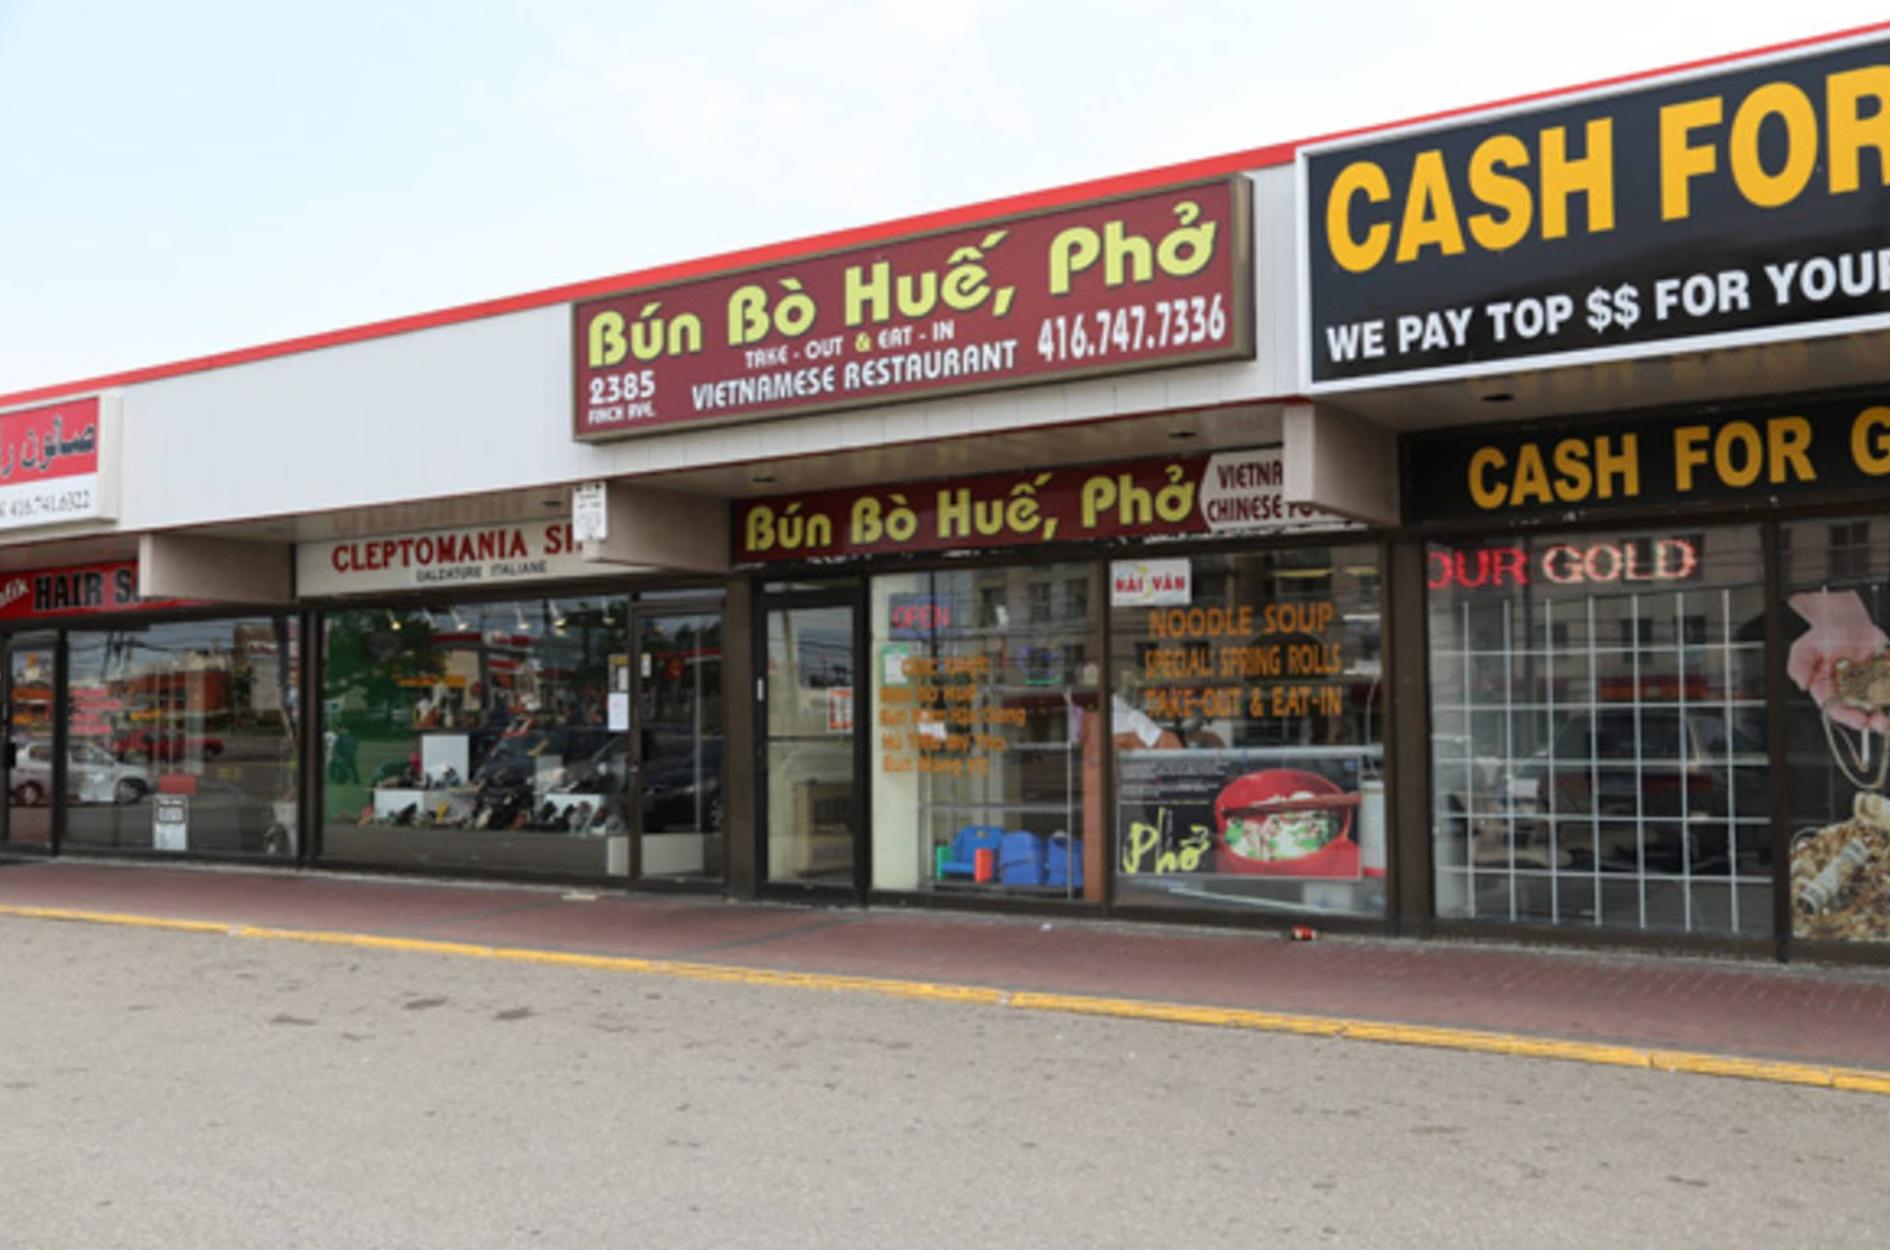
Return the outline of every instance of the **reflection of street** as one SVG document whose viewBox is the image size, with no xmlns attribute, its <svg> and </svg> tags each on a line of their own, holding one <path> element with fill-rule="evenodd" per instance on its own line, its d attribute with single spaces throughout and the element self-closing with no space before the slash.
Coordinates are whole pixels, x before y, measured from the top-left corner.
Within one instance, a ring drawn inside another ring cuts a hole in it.
<svg viewBox="0 0 1890 1250">
<path fill-rule="evenodd" d="M 296 770 L 292 741 L 281 734 L 246 726 L 219 734 L 214 757 L 154 758 L 133 753 L 117 769 L 132 776 L 109 789 L 93 786 L 69 794 L 67 840 L 81 846 L 147 848 L 153 845 L 153 794 L 164 792 L 185 797 L 188 817 L 187 850 L 215 853 L 291 853 L 294 847 L 276 820 L 275 803 L 294 799 Z M 103 752 L 102 742 L 75 739 L 74 751 Z"/>
<path fill-rule="evenodd" d="M 335 822 L 350 823 L 372 805 L 374 779 L 378 776 L 405 767 L 416 749 L 411 738 L 360 741 L 355 757 L 358 780 L 338 781 L 331 777 L 327 780 L 325 792 L 326 819 Z"/>
</svg>

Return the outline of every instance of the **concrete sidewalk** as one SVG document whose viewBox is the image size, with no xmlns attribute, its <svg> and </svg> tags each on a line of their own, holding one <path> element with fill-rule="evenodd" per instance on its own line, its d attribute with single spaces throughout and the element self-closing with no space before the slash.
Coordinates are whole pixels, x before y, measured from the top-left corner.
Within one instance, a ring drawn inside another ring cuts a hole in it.
<svg viewBox="0 0 1890 1250">
<path fill-rule="evenodd" d="M 1275 934 L 890 910 L 818 909 L 669 896 L 598 894 L 543 888 L 63 861 L 0 865 L 0 914 L 27 915 L 34 909 L 645 959 L 777 972 L 872 978 L 1371 1021 L 1890 1071 L 1890 970 L 1813 968 L 1672 956 L 1645 956 L 1350 938 L 1291 944 Z"/>
</svg>

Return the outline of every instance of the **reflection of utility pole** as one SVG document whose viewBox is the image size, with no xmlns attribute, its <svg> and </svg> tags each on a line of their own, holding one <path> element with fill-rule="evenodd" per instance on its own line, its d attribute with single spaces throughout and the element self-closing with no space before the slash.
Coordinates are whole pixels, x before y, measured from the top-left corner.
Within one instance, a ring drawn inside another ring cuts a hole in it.
<svg viewBox="0 0 1890 1250">
<path fill-rule="evenodd" d="M 1530 644 L 1533 634 L 1533 581 L 1525 575 L 1522 580 L 1521 615 L 1521 638 L 1523 691 L 1526 696 L 1535 690 L 1534 682 L 1537 664 L 1535 649 Z M 1532 751 L 1541 744 L 1526 741 L 1524 751 Z M 1532 715 L 1525 717 L 1525 724 L 1537 724 L 1537 718 Z M 1505 642 L 1514 650 L 1516 641 L 1513 637 Z M 1545 648 L 1553 648 L 1553 640 L 1545 638 Z M 1552 739 L 1556 728 L 1549 724 L 1547 731 Z M 1513 691 L 1510 699 L 1515 701 Z M 1513 756 L 1523 752 L 1512 752 Z M 1513 736 L 1514 725 L 1510 729 Z"/>
<path fill-rule="evenodd" d="M 681 636 L 690 644 L 683 650 L 694 652 L 692 669 L 692 731 L 691 754 L 693 765 L 693 791 L 695 806 L 695 829 L 702 832 L 711 832 L 706 829 L 706 800 L 704 790 L 702 715 L 704 658 L 702 654 L 700 618 L 696 618 L 696 625 Z"/>
<path fill-rule="evenodd" d="M 297 662 L 292 667 L 299 667 L 299 657 L 291 643 L 288 618 L 279 614 L 272 618 L 277 653 L 276 676 L 278 713 L 286 739 L 292 748 L 291 759 L 299 759 L 298 732 L 299 719 L 292 711 L 295 685 L 291 675 L 292 659 Z"/>
<path fill-rule="evenodd" d="M 784 680 L 793 688 L 798 689 L 800 684 L 797 670 L 796 649 L 794 635 L 794 611 L 790 609 L 780 609 L 777 614 L 783 622 L 783 636 L 784 654 L 781 661 Z"/>
</svg>

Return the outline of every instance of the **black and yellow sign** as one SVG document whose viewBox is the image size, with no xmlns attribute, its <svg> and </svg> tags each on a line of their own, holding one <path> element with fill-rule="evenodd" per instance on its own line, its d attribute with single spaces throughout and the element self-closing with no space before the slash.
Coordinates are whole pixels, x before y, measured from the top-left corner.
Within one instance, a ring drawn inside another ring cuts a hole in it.
<svg viewBox="0 0 1890 1250">
<path fill-rule="evenodd" d="M 1406 521 L 1420 523 L 1484 518 L 1505 520 L 1601 510 L 1645 509 L 1746 500 L 1756 505 L 1791 498 L 1881 497 L 1890 487 L 1890 394 L 1687 415 L 1656 414 L 1575 424 L 1563 423 L 1496 429 L 1485 426 L 1409 435 L 1402 442 Z"/>
<path fill-rule="evenodd" d="M 1720 345 L 1890 325 L 1890 40 L 1878 39 L 1565 104 L 1548 104 L 1466 124 L 1308 150 L 1301 157 L 1308 375 L 1314 390 L 1342 389 L 1411 374 L 1429 380 L 1541 363 L 1645 355 L 1704 339 Z"/>
</svg>

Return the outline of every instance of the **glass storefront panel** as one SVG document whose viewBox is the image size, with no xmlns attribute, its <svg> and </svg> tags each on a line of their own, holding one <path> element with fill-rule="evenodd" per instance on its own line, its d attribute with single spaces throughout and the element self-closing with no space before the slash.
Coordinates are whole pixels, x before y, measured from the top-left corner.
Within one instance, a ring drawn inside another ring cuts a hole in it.
<svg viewBox="0 0 1890 1250">
<path fill-rule="evenodd" d="M 1290 916 L 1384 914 L 1387 817 L 1382 767 L 1381 601 L 1377 546 L 1362 544 L 1117 562 L 1110 568 L 1112 713 L 1116 766 L 1114 849 L 1118 901 L 1131 904 L 1226 908 Z"/>
<path fill-rule="evenodd" d="M 298 726 L 296 707 L 299 655 L 295 621 L 283 616 L 153 624 L 69 633 L 65 841 L 72 846 L 294 857 L 297 848 Z M 52 741 L 45 736 L 23 748 L 19 776 L 51 776 Z"/>
<path fill-rule="evenodd" d="M 768 795 L 766 877 L 771 881 L 853 887 L 857 833 L 854 763 L 854 609 L 848 605 L 771 609 L 766 617 L 766 759 Z"/>
<path fill-rule="evenodd" d="M 1764 581 L 1759 526 L 1683 531 L 1512 537 L 1428 549 L 1434 870 L 1439 917 L 1748 935 L 1771 932 L 1771 909 L 1750 903 L 1769 886 L 1771 866 L 1765 703 Z"/>
<path fill-rule="evenodd" d="M 641 615 L 638 620 L 635 724 L 638 740 L 636 799 L 640 833 L 640 872 L 644 878 L 721 879 L 724 869 L 725 810 L 722 675 L 722 615 L 718 613 Z"/>
<path fill-rule="evenodd" d="M 31 634 L 12 637 L 6 641 L 9 735 L 5 758 L 9 803 L 4 837 L 9 845 L 43 849 L 50 846 L 52 826 L 52 764 L 54 745 L 54 694 L 56 635 Z"/>
<path fill-rule="evenodd" d="M 1101 898 L 1100 841 L 1102 815 L 1096 567 L 1092 562 L 891 574 L 873 578 L 871 596 L 873 869 L 875 889 L 993 892 L 1052 898 Z"/>
<path fill-rule="evenodd" d="M 1792 838 L 1790 867 L 1792 932 L 1798 938 L 1869 942 L 1890 942 L 1890 635 L 1890 518 L 1807 521 L 1784 526 L 1781 533 L 1789 693 L 1786 773 Z"/>
<path fill-rule="evenodd" d="M 629 873 L 628 719 L 631 679 L 627 600 L 622 597 L 549 596 L 429 607 L 363 608 L 331 612 L 324 617 L 324 858 L 340 861 L 602 876 Z"/>
</svg>

